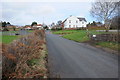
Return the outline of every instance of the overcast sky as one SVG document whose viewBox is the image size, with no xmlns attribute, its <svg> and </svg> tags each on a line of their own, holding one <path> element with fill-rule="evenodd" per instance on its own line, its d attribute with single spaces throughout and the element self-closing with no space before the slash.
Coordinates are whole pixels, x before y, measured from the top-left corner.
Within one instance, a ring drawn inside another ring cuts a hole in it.
<svg viewBox="0 0 120 80">
<path fill-rule="evenodd" d="M 2 19 L 0 18 L 1 20 L 0 21 L 8 21 L 12 24 L 17 25 L 29 25 L 34 21 L 35 21 L 40 24 L 44 23 L 43 22 L 47 24 L 51 24 L 52 22 L 56 22 L 55 23 L 60 20 L 64 20 L 71 15 L 75 16 L 82 17 L 86 18 L 87 22 L 93 22 L 91 21 L 96 20 L 91 17 L 89 12 L 91 8 L 91 4 L 92 0 L 84 0 L 84 2 L 81 0 L 71 0 L 67 1 L 63 0 L 59 1 L 51 0 L 49 2 L 45 0 L 44 1 L 42 0 L 41 1 L 35 0 L 29 0 L 29 3 L 28 0 L 20 0 L 16 2 L 15 0 L 4 0 L 2 3 Z"/>
</svg>

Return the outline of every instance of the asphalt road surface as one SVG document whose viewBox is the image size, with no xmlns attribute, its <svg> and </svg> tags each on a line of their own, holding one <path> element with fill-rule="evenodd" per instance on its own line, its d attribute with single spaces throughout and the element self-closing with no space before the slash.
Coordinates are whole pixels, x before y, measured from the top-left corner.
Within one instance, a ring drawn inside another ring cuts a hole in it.
<svg viewBox="0 0 120 80">
<path fill-rule="evenodd" d="M 118 59 L 117 55 L 108 53 L 97 48 L 91 46 L 84 43 L 79 43 L 69 40 L 63 38 L 58 36 L 59 35 L 55 35 L 48 32 L 46 32 L 46 36 L 48 52 L 48 60 L 49 64 L 50 76 L 52 78 L 58 77 L 63 78 L 117 78 L 118 76 Z"/>
</svg>

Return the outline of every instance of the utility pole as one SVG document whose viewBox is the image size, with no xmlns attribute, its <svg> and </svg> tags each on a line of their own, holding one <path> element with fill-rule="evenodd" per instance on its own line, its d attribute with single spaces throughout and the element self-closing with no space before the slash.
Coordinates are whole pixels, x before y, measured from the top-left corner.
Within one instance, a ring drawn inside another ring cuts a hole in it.
<svg viewBox="0 0 120 80">
<path fill-rule="evenodd" d="M 44 15 L 43 17 L 43 25 L 44 23 Z"/>
</svg>

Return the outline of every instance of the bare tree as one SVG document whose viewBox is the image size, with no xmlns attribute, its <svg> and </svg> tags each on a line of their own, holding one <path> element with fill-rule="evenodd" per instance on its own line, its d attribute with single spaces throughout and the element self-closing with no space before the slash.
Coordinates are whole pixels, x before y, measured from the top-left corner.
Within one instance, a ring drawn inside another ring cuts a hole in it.
<svg viewBox="0 0 120 80">
<path fill-rule="evenodd" d="M 102 21 L 104 24 L 106 31 L 107 32 L 108 32 L 111 24 L 111 18 L 115 16 L 116 8 L 118 7 L 117 2 L 114 2 L 114 0 L 109 0 L 109 2 L 108 2 L 104 0 L 98 0 L 92 4 L 92 8 L 91 8 L 90 12 L 92 16 L 98 19 L 98 21 Z"/>
</svg>

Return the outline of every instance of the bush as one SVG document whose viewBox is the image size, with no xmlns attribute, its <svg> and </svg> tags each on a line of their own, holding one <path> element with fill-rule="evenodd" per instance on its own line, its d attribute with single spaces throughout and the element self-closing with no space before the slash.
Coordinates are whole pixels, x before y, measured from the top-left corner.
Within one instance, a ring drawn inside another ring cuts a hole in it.
<svg viewBox="0 0 120 80">
<path fill-rule="evenodd" d="M 100 27 L 95 26 L 93 27 L 87 27 L 87 29 L 92 30 L 105 30 L 105 27 L 104 26 L 100 26 Z"/>
<path fill-rule="evenodd" d="M 79 27 L 81 28 L 76 28 L 76 30 L 86 30 L 86 27 Z"/>
<path fill-rule="evenodd" d="M 53 28 L 50 30 L 54 31 L 57 31 L 62 30 L 62 27 L 57 27 L 59 28 Z"/>
<path fill-rule="evenodd" d="M 1 31 L 10 31 L 6 28 L 5 28 Z"/>
<path fill-rule="evenodd" d="M 15 41 L 9 45 L 6 45 L 2 44 L 2 52 L 3 58 L 2 62 L 3 60 L 3 66 L 2 64 L 3 70 L 2 68 L 3 72 L 2 77 L 5 78 L 26 78 L 35 77 L 36 75 L 36 72 L 38 73 L 40 74 L 36 76 L 43 77 L 46 74 L 42 73 L 46 71 L 47 70 L 43 67 L 40 68 L 42 69 L 39 69 L 39 73 L 38 71 L 36 71 L 38 69 L 34 70 L 33 69 L 33 68 L 28 65 L 27 62 L 35 58 L 36 59 L 40 58 L 42 55 L 42 53 L 43 47 L 42 47 L 45 43 L 45 34 L 43 30 L 39 30 L 41 31 L 36 31 L 33 33 L 25 37 L 20 38 L 19 40 Z"/>
</svg>

